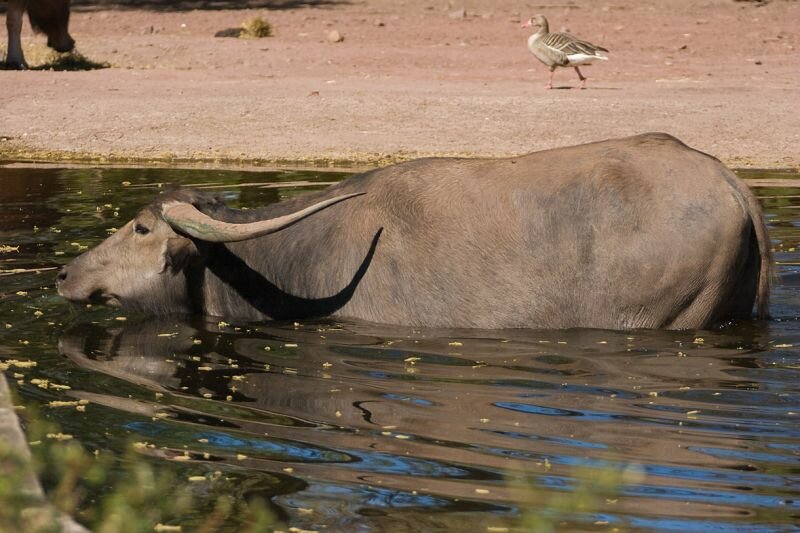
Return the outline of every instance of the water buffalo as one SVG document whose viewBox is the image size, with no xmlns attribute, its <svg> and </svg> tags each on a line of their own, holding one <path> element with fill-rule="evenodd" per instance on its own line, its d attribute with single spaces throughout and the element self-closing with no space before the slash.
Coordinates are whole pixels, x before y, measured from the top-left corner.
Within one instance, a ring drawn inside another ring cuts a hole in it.
<svg viewBox="0 0 800 533">
<path fill-rule="evenodd" d="M 356 175 L 323 191 L 255 210 L 235 211 L 212 197 L 187 189 L 163 194 L 102 244 L 73 260 L 58 274 L 58 293 L 75 302 L 98 302 L 149 313 L 194 313 L 252 321 L 332 316 L 411 326 L 501 328 L 697 328 L 751 315 L 756 300 L 759 317 L 767 317 L 770 259 L 767 236 L 757 201 L 744 183 L 714 158 L 690 148 L 667 134 L 649 134 L 499 159 L 421 159 Z"/>
<path fill-rule="evenodd" d="M 21 36 L 23 16 L 24 12 L 28 12 L 30 22 L 33 29 L 46 34 L 48 38 L 47 45 L 59 52 L 67 52 L 73 49 L 75 43 L 68 31 L 68 24 L 70 12 L 70 0 L 8 0 L 8 6 L 6 16 L 6 22 L 8 37 L 8 45 L 6 61 L 6 66 L 12 68 L 23 69 L 27 68 L 21 45 Z"/>
</svg>

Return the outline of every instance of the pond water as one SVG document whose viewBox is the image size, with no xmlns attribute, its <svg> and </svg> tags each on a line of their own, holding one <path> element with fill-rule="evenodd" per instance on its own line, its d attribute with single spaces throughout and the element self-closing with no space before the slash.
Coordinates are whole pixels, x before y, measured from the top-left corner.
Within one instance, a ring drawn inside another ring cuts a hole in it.
<svg viewBox="0 0 800 533">
<path fill-rule="evenodd" d="M 215 320 L 146 319 L 107 309 L 75 307 L 60 299 L 54 289 L 55 269 L 123 224 L 158 192 L 162 182 L 216 189 L 232 206 L 256 206 L 298 195 L 346 177 L 347 173 L 88 168 L 28 168 L 0 165 L 0 245 L 15 247 L 0 253 L 0 359 L 36 360 L 37 367 L 7 371 L 22 400 L 42 404 L 42 412 L 91 450 L 120 454 L 128 441 L 152 443 L 140 452 L 159 469 L 176 469 L 183 477 L 220 471 L 235 482 L 227 487 L 236 498 L 263 497 L 284 527 L 336 531 L 495 531 L 544 523 L 568 530 L 790 531 L 800 523 L 800 183 L 794 172 L 745 172 L 765 207 L 777 262 L 771 321 L 739 323 L 717 331 L 436 331 L 332 321 L 229 325 Z M 582 494 L 598 490 L 598 480 L 612 476 L 614 486 L 588 506 Z M 50 400 L 89 400 L 85 410 L 46 407 Z M 36 378 L 70 387 L 44 389 Z M 218 528 L 236 530 L 231 520 Z"/>
</svg>

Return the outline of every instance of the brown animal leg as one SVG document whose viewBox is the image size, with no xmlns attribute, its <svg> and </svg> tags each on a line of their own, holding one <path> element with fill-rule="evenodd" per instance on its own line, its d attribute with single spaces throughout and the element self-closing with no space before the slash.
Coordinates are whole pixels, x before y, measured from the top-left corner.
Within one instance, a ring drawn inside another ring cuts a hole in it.
<svg viewBox="0 0 800 533">
<path fill-rule="evenodd" d="M 6 22 L 8 37 L 8 45 L 6 61 L 6 66 L 11 68 L 22 69 L 26 69 L 27 65 L 23 53 L 21 43 L 21 33 L 25 8 L 23 0 L 9 0 L 6 15 Z"/>
<path fill-rule="evenodd" d="M 68 52 L 74 48 L 74 41 L 69 34 L 68 27 L 70 12 L 69 0 L 19 0 L 27 3 L 27 10 L 32 28 L 37 32 L 47 34 L 47 45 L 59 52 Z"/>
<path fill-rule="evenodd" d="M 578 75 L 580 79 L 581 83 L 581 89 L 585 89 L 585 85 L 587 78 L 583 76 L 577 65 L 574 68 Z"/>
</svg>

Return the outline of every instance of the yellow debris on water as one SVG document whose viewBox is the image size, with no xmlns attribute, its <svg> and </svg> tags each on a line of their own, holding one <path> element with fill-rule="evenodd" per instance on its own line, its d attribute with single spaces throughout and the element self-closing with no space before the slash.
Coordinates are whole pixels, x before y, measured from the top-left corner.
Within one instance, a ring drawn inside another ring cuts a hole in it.
<svg viewBox="0 0 800 533">
<path fill-rule="evenodd" d="M 154 526 L 154 532 L 159 533 L 163 533 L 182 532 L 182 526 L 178 525 L 168 525 L 159 523 Z"/>
<path fill-rule="evenodd" d="M 48 439 L 56 440 L 60 441 L 64 441 L 72 439 L 73 437 L 72 435 L 59 432 L 60 433 L 48 433 L 47 436 Z"/>
<path fill-rule="evenodd" d="M 318 531 L 316 530 L 308 530 L 293 526 L 288 529 L 289 532 L 294 533 L 318 533 Z"/>
<path fill-rule="evenodd" d="M 45 379 L 38 378 L 30 379 L 30 383 L 35 385 L 40 388 L 44 389 L 48 389 L 49 387 L 49 380 Z"/>
<path fill-rule="evenodd" d="M 22 368 L 32 368 L 37 366 L 37 362 L 29 360 L 23 361 L 18 360 L 14 359 L 10 359 L 0 363 L 0 371 L 4 371 L 11 367 Z"/>
<path fill-rule="evenodd" d="M 460 347 L 458 346 L 463 346 L 463 343 L 458 341 L 453 341 L 448 343 L 449 346 Z"/>
<path fill-rule="evenodd" d="M 87 405 L 90 401 L 83 399 L 79 400 L 71 401 L 63 401 L 55 400 L 48 402 L 48 407 L 68 407 L 83 406 Z"/>
</svg>

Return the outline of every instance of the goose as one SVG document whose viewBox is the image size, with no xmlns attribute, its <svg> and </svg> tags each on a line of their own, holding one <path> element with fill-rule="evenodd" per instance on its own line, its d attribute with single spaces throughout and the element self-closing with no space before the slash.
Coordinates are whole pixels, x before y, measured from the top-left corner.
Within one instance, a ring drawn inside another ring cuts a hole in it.
<svg viewBox="0 0 800 533">
<path fill-rule="evenodd" d="M 579 69 L 579 65 L 587 65 L 597 60 L 607 60 L 608 58 L 598 52 L 608 52 L 607 49 L 579 39 L 568 33 L 549 33 L 549 27 L 547 19 L 542 15 L 534 15 L 521 27 L 539 26 L 539 30 L 530 36 L 527 43 L 528 48 L 535 57 L 550 68 L 550 72 L 546 89 L 552 89 L 553 76 L 556 67 L 574 67 L 581 81 L 581 89 L 585 88 L 586 78 Z"/>
</svg>

